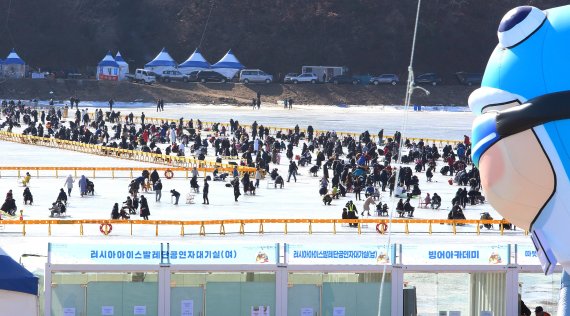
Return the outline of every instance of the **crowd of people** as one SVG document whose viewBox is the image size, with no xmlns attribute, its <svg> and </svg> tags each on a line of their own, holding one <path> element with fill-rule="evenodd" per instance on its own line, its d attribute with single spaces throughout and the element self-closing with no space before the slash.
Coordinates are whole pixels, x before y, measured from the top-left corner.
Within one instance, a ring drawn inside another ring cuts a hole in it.
<svg viewBox="0 0 570 316">
<path fill-rule="evenodd" d="M 341 216 L 352 218 L 370 214 L 370 208 L 376 205 L 375 215 L 384 216 L 388 214 L 388 204 L 385 200 L 393 196 L 399 199 L 395 209 L 399 216 L 415 217 L 418 212 L 411 202 L 419 198 L 419 204 L 436 209 L 442 206 L 441 198 L 436 192 L 431 195 L 420 187 L 421 173 L 425 173 L 426 181 L 423 185 L 429 186 L 434 176 L 437 164 L 443 165 L 439 171 L 444 176 L 454 176 L 452 182 L 469 188 L 459 188 L 456 195 L 452 200 L 448 218 L 455 219 L 465 218 L 462 211 L 469 204 L 473 205 L 484 201 L 478 170 L 471 166 L 470 155 L 471 147 L 469 136 L 455 146 L 447 145 L 441 148 L 423 141 L 413 142 L 407 139 L 403 140 L 399 132 L 388 138 L 384 138 L 384 131 L 380 130 L 375 138 L 366 130 L 358 136 L 340 136 L 334 131 L 316 133 L 313 127 L 309 126 L 302 132 L 298 124 L 285 132 L 279 131 L 271 134 L 268 128 L 255 122 L 250 126 L 243 126 L 236 120 L 230 119 L 228 130 L 224 124 L 217 123 L 205 128 L 200 120 L 181 119 L 156 123 L 145 122 L 145 116 L 142 112 L 136 121 L 133 112 L 126 115 L 113 111 L 111 99 L 109 111 L 98 109 L 91 116 L 87 109 L 80 110 L 77 102 L 75 111 L 69 119 L 62 118 L 61 108 L 51 107 L 43 109 L 20 102 L 8 101 L 1 102 L 4 119 L 0 126 L 11 131 L 15 125 L 24 134 L 62 139 L 117 148 L 181 156 L 191 155 L 201 160 L 214 156 L 220 163 L 223 157 L 235 157 L 243 165 L 257 168 L 255 174 L 239 174 L 236 169 L 231 175 L 213 172 L 214 181 L 230 176 L 234 177 L 229 184 L 233 189 L 234 201 L 238 201 L 242 187 L 245 194 L 254 195 L 262 177 L 269 173 L 275 187 L 284 188 L 285 177 L 270 165 L 279 165 L 283 157 L 289 161 L 286 173 L 286 182 L 296 181 L 301 167 L 309 167 L 309 173 L 320 178 L 318 192 L 326 206 L 335 200 L 354 194 L 354 201 L 363 201 L 364 213 L 352 212 L 354 203 L 350 199 Z M 93 183 L 83 177 L 79 180 L 80 194 L 94 193 Z M 124 202 L 129 210 L 140 203 L 134 189 L 129 188 L 130 198 Z M 151 188 L 155 193 L 155 202 L 160 202 L 162 195 L 162 183 L 153 180 Z M 202 186 L 203 204 L 209 204 L 209 186 L 206 177 Z M 189 184 L 194 193 L 199 193 L 198 173 L 193 174 Z M 74 179 L 68 176 L 65 185 L 70 195 Z M 149 216 L 148 203 L 145 202 L 145 219 Z M 133 187 L 143 185 L 142 181 L 134 181 Z M 179 193 L 175 191 L 172 196 L 178 201 Z M 163 102 L 159 102 L 159 108 L 163 106 Z"/>
</svg>

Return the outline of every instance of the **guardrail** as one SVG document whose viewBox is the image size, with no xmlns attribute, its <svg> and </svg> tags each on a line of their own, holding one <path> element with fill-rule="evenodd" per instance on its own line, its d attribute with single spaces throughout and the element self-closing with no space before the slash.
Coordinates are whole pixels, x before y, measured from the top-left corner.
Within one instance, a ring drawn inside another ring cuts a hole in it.
<svg viewBox="0 0 570 316">
<path fill-rule="evenodd" d="M 90 172 L 93 178 L 100 178 L 106 176 L 101 176 L 101 172 L 107 172 L 107 177 L 116 178 L 125 177 L 134 178 L 133 172 L 146 170 L 150 171 L 155 170 L 162 172 L 171 171 L 174 178 L 178 178 L 177 172 L 182 172 L 182 177 L 187 179 L 190 178 L 191 169 L 187 168 L 154 167 L 72 167 L 41 167 L 37 166 L 33 167 L 21 166 L 0 166 L 0 178 L 14 176 L 18 178 L 22 176 L 22 173 L 35 171 L 35 177 L 40 178 L 40 171 L 47 171 L 48 175 L 41 175 L 44 177 L 48 177 L 52 176 L 56 178 L 60 178 L 60 172 L 66 171 L 69 172 L 74 172 L 74 177 L 78 176 L 77 171 Z M 206 172 L 212 172 L 217 168 L 207 167 L 200 167 L 196 170 L 206 176 Z M 234 168 L 218 167 L 218 171 L 231 173 Z M 249 172 L 255 172 L 255 168 L 243 167 Z M 13 171 L 15 174 L 7 174 L 6 171 Z M 97 172 L 100 172 L 99 176 L 97 176 Z M 5 170 L 5 174 L 1 172 Z M 125 171 L 128 175 L 124 175 Z"/>
<path fill-rule="evenodd" d="M 374 218 L 376 219 L 238 219 L 216 220 L 190 221 L 158 220 L 107 220 L 95 219 L 73 220 L 56 219 L 46 220 L 0 220 L 0 225 L 22 225 L 22 235 L 26 237 L 26 226 L 33 225 L 48 225 L 48 236 L 52 236 L 52 225 L 79 225 L 79 235 L 84 237 L 84 225 L 99 225 L 100 231 L 104 225 L 130 225 L 130 235 L 133 236 L 133 225 L 155 225 L 155 236 L 159 237 L 159 226 L 180 226 L 180 236 L 186 236 L 185 227 L 198 227 L 198 235 L 203 236 L 210 234 L 226 235 L 230 233 L 227 229 L 229 225 L 239 226 L 234 233 L 243 234 L 250 233 L 245 230 L 246 225 L 255 225 L 256 229 L 254 233 L 262 234 L 266 232 L 264 225 L 273 224 L 282 224 L 283 230 L 276 231 L 271 229 L 271 233 L 302 233 L 313 234 L 315 225 L 329 225 L 330 230 L 325 231 L 328 233 L 337 234 L 337 225 L 357 224 L 354 230 L 357 234 L 362 234 L 362 230 L 369 224 L 376 224 L 376 233 L 385 234 L 389 228 L 388 224 L 404 224 L 403 234 L 418 233 L 426 233 L 432 236 L 433 230 L 433 225 L 442 224 L 451 225 L 451 234 L 457 234 L 457 226 L 475 224 L 475 232 L 478 236 L 481 231 L 481 226 L 486 224 L 499 225 L 500 235 L 504 235 L 504 224 L 510 224 L 505 220 L 461 220 L 427 219 L 392 219 L 391 223 L 389 219 Z M 288 225 L 307 224 L 306 229 L 302 231 L 291 231 Z M 410 225 L 422 225 L 427 229 L 420 231 L 410 231 Z M 217 226 L 217 231 L 210 233 L 206 232 L 206 226 Z M 524 235 L 529 233 L 525 230 Z"/>
<path fill-rule="evenodd" d="M 426 144 L 430 144 L 434 143 L 439 145 L 440 147 L 447 144 L 455 145 L 463 142 L 459 140 L 448 140 L 427 138 L 409 137 L 404 138 L 414 142 L 418 142 L 422 139 Z M 179 119 L 173 118 L 162 118 L 145 116 L 145 124 L 161 124 L 164 122 L 174 122 L 178 123 Z M 202 130 L 210 132 L 214 124 L 219 124 L 220 127 L 225 126 L 229 134 L 230 124 L 228 123 L 201 121 L 202 125 Z M 269 129 L 270 133 L 276 134 L 279 131 L 287 133 L 289 130 L 293 130 L 293 128 L 288 128 L 263 125 L 263 126 Z M 353 132 L 341 132 L 335 131 L 339 137 L 350 136 L 358 139 L 361 133 Z M 139 124 L 142 122 L 140 116 L 133 115 L 133 122 Z M 325 134 L 329 131 L 323 130 L 314 130 L 314 135 Z M 245 127 L 251 130 L 252 125 L 244 124 L 240 122 L 240 126 Z M 370 136 L 372 140 L 377 141 L 378 139 L 377 134 L 371 134 Z M 300 128 L 300 132 L 307 134 L 307 128 Z M 120 121 L 125 120 L 125 115 L 121 115 Z M 384 141 L 393 136 L 385 136 L 383 137 Z M 89 113 L 91 119 L 94 119 L 94 113 Z M 197 124 L 197 120 L 194 120 L 194 124 Z M 188 118 L 183 121 L 188 122 Z M 68 114 L 73 115 L 73 112 Z"/>
<path fill-rule="evenodd" d="M 118 148 L 106 147 L 100 145 L 88 144 L 66 140 L 28 135 L 24 135 L 2 131 L 0 131 L 0 140 L 10 141 L 18 143 L 36 145 L 48 147 L 75 151 L 79 152 L 104 156 L 111 156 L 114 158 L 119 158 L 149 163 L 168 165 L 180 168 L 229 168 L 233 170 L 234 165 L 230 164 L 219 163 L 212 161 L 199 160 L 182 156 L 176 156 L 123 149 Z M 255 168 L 251 167 L 237 166 L 239 172 L 255 172 Z"/>
</svg>

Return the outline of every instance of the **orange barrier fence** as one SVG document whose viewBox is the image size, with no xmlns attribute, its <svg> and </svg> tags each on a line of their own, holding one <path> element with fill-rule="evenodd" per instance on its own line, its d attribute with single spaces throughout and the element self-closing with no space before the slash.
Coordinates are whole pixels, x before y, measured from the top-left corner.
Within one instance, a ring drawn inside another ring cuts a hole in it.
<svg viewBox="0 0 570 316">
<path fill-rule="evenodd" d="M 198 160 L 193 158 L 151 153 L 139 151 L 116 148 L 106 147 L 99 145 L 87 144 L 66 140 L 28 135 L 24 135 L 0 131 L 0 140 L 9 141 L 19 143 L 43 146 L 48 147 L 75 151 L 79 152 L 104 156 L 110 156 L 114 158 L 119 158 L 138 161 L 142 162 L 169 165 L 173 167 L 186 168 L 229 168 L 233 170 L 234 165 L 230 164 L 220 163 L 213 161 Z M 255 168 L 251 167 L 238 166 L 238 172 L 255 172 Z"/>
<path fill-rule="evenodd" d="M 337 233 L 337 225 L 357 224 L 354 231 L 361 235 L 363 228 L 367 228 L 369 224 L 376 224 L 376 232 L 383 234 L 387 233 L 389 219 L 374 218 L 374 219 L 258 219 L 239 219 L 191 221 L 157 220 L 107 220 L 95 219 L 73 220 L 56 219 L 46 220 L 0 220 L 0 226 L 22 225 L 22 235 L 26 236 L 26 226 L 33 225 L 48 225 L 48 235 L 51 236 L 53 225 L 79 225 L 79 235 L 84 236 L 84 225 L 100 225 L 100 228 L 109 224 L 114 225 L 130 225 L 130 235 L 133 236 L 133 225 L 155 225 L 155 236 L 159 236 L 159 227 L 164 225 L 171 226 L 180 226 L 180 236 L 186 235 L 185 228 L 190 227 L 197 227 L 199 235 L 213 234 L 226 235 L 228 226 L 235 225 L 239 226 L 234 233 L 244 234 L 249 233 L 245 229 L 246 225 L 254 225 L 255 229 L 254 233 L 262 234 L 266 232 L 264 226 L 268 224 L 283 224 L 283 231 L 277 231 L 271 230 L 272 233 L 306 233 L 311 234 L 315 231 L 314 226 L 320 224 L 331 225 L 325 232 L 335 234 Z M 500 234 L 504 235 L 504 224 L 510 224 L 505 220 L 451 220 L 429 219 L 392 219 L 391 224 L 404 224 L 403 234 L 416 233 L 433 233 L 433 225 L 442 224 L 451 225 L 451 233 L 457 234 L 457 226 L 464 225 L 476 225 L 475 232 L 479 236 L 482 225 L 488 224 L 493 225 L 498 224 Z M 302 231 L 291 231 L 288 226 L 293 224 L 307 224 L 306 229 Z M 416 227 L 422 224 L 425 230 L 410 230 L 411 225 Z M 216 226 L 217 230 L 207 234 L 206 227 Z"/>
<path fill-rule="evenodd" d="M 418 142 L 422 139 L 427 144 L 438 144 L 440 147 L 447 144 L 454 145 L 463 142 L 459 140 L 448 140 L 427 138 L 409 137 L 404 137 L 412 142 Z M 172 118 L 161 118 L 145 116 L 145 124 L 161 124 L 164 122 L 174 122 L 178 123 L 180 119 Z M 230 127 L 229 123 L 221 123 L 205 121 L 201 121 L 203 131 L 211 131 L 214 124 L 219 124 L 218 127 L 225 126 L 229 134 Z M 288 128 L 263 125 L 263 126 L 269 129 L 270 133 L 276 133 L 279 131 L 286 133 L 294 128 Z M 336 133 L 339 137 L 350 136 L 357 139 L 361 133 L 351 132 L 340 132 L 336 131 Z M 329 131 L 323 130 L 314 130 L 314 135 L 326 134 Z M 139 124 L 142 122 L 140 116 L 133 116 L 133 122 Z M 371 133 L 370 138 L 376 142 L 378 139 L 378 134 Z M 251 130 L 252 126 L 240 122 L 240 126 L 244 127 Z M 307 134 L 307 128 L 300 128 L 300 132 Z M 125 120 L 126 116 L 121 113 L 121 121 Z M 382 138 L 385 140 L 393 136 L 386 135 Z M 197 130 L 197 120 L 194 120 L 194 124 Z M 94 119 L 94 113 L 90 113 L 91 118 Z M 184 119 L 185 124 L 190 120 Z"/>
<path fill-rule="evenodd" d="M 127 177 L 132 178 L 139 175 L 133 175 L 133 172 L 147 170 L 151 173 L 153 169 L 161 172 L 161 178 L 166 171 L 171 171 L 174 177 L 178 178 L 182 177 L 189 178 L 191 177 L 191 169 L 187 168 L 153 167 L 42 167 L 36 166 L 32 167 L 22 166 L 0 166 L 0 177 L 13 176 L 21 177 L 26 172 L 31 172 L 30 175 L 33 176 L 40 177 L 40 171 L 46 171 L 47 174 L 43 174 L 44 177 L 54 177 L 59 178 L 61 172 L 65 171 L 70 172 L 74 172 L 74 177 L 78 176 L 78 171 L 84 172 L 89 172 L 93 178 L 100 177 L 102 176 L 97 176 L 97 172 L 101 173 L 106 172 L 108 177 L 114 178 L 117 177 Z M 217 168 L 209 167 L 198 167 L 197 170 L 205 176 L 207 172 L 212 172 Z M 225 172 L 229 173 L 233 172 L 233 168 L 223 167 L 217 167 L 218 171 L 221 173 Z M 255 168 L 247 167 L 243 167 L 241 171 L 251 172 L 255 172 Z M 2 171 L 14 171 L 15 175 L 3 173 L 2 175 Z M 126 176 L 123 174 L 125 173 L 129 174 Z"/>
</svg>

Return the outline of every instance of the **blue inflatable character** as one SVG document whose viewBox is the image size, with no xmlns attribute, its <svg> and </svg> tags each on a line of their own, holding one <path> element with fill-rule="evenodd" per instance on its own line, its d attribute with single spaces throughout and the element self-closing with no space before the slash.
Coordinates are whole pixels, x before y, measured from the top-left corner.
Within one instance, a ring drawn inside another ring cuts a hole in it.
<svg viewBox="0 0 570 316">
<path fill-rule="evenodd" d="M 556 263 L 560 263 L 566 271 L 570 271 L 570 43 L 570 6 L 559 7 L 543 11 L 531 6 L 522 6 L 509 11 L 502 20 L 498 29 L 499 45 L 494 49 L 486 68 L 481 87 L 473 92 L 469 99 L 469 104 L 473 112 L 478 116 L 473 123 L 473 161 L 480 170 L 482 185 L 488 200 L 501 214 L 518 226 L 529 230 L 544 270 L 547 274 L 552 272 Z"/>
</svg>

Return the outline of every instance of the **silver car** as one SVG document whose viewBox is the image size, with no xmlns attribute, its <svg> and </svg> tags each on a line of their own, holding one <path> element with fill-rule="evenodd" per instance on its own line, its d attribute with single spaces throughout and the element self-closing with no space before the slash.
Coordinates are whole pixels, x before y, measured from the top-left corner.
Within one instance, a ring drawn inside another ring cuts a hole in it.
<svg viewBox="0 0 570 316">
<path fill-rule="evenodd" d="M 393 74 L 382 74 L 376 77 L 371 77 L 369 81 L 370 84 L 378 85 L 381 84 L 388 84 L 395 85 L 399 83 L 399 78 L 397 75 Z"/>
<path fill-rule="evenodd" d="M 273 76 L 266 73 L 258 69 L 245 69 L 240 71 L 240 82 L 247 84 L 251 82 L 258 82 L 270 84 L 273 80 Z"/>
</svg>

